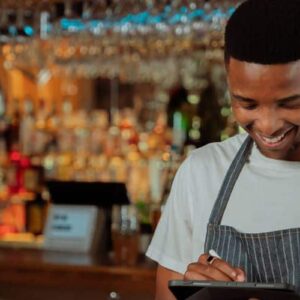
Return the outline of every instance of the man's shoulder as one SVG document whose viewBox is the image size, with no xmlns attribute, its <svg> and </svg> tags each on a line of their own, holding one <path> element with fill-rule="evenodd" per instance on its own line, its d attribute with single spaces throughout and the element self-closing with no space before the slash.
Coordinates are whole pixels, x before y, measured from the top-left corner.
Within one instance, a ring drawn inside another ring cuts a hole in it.
<svg viewBox="0 0 300 300">
<path fill-rule="evenodd" d="M 218 162 L 219 161 L 232 161 L 243 142 L 246 138 L 248 134 L 239 134 L 224 140 L 226 141 L 210 143 L 191 152 L 190 158 L 192 161 L 196 161 L 201 160 Z"/>
</svg>

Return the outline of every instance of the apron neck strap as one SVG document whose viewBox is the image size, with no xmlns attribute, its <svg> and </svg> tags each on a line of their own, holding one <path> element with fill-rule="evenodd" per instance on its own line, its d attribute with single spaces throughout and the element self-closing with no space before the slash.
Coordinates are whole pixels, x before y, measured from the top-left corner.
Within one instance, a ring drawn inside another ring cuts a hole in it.
<svg viewBox="0 0 300 300">
<path fill-rule="evenodd" d="M 247 160 L 251 150 L 253 142 L 252 138 L 248 135 L 237 153 L 228 170 L 225 177 L 220 190 L 209 219 L 209 223 L 212 224 L 220 225 L 228 202 L 232 191 L 238 177 L 244 165 Z"/>
</svg>

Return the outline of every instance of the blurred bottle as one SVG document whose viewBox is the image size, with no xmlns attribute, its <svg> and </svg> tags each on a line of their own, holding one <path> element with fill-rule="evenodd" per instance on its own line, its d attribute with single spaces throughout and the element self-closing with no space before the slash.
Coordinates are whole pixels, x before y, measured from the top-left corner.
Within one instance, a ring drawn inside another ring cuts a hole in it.
<svg viewBox="0 0 300 300">
<path fill-rule="evenodd" d="M 23 188 L 23 169 L 22 165 L 23 165 L 19 142 L 20 126 L 20 121 L 19 102 L 16 98 L 11 105 L 12 112 L 8 124 L 8 136 L 7 140 L 8 156 L 7 181 L 8 187 L 11 195 L 19 193 Z"/>
<path fill-rule="evenodd" d="M 26 211 L 25 218 L 25 227 L 26 231 L 31 233 L 35 235 L 39 235 L 43 233 L 46 218 L 47 212 L 47 203 L 43 198 L 41 193 L 37 193 L 33 199 L 30 199 L 25 202 L 25 213 Z"/>
<path fill-rule="evenodd" d="M 46 129 L 48 133 L 51 137 L 50 140 L 50 144 L 56 143 L 55 142 L 58 129 L 59 131 L 60 121 L 61 121 L 57 112 L 57 111 L 56 107 L 54 103 L 50 103 L 50 107 L 49 112 L 47 115 L 46 125 Z"/>
<path fill-rule="evenodd" d="M 173 89 L 170 94 L 170 98 L 169 103 L 167 108 L 168 118 L 168 124 L 172 130 L 172 145 L 175 150 L 179 153 L 181 153 L 184 145 L 187 138 L 187 134 L 189 127 L 189 104 L 187 101 L 188 96 L 187 91 L 182 85 Z"/>
<path fill-rule="evenodd" d="M 46 128 L 46 121 L 48 117 L 48 113 L 44 99 L 39 99 L 36 113 L 35 122 L 35 135 L 34 150 L 34 154 L 37 155 L 41 155 L 45 152 L 48 139 Z"/>
<path fill-rule="evenodd" d="M 57 146 L 53 144 L 54 145 L 49 146 L 48 149 L 47 153 L 44 155 L 43 160 L 43 168 L 45 180 L 51 180 L 58 179 L 58 169 L 57 171 L 58 165 L 58 159 Z"/>
<path fill-rule="evenodd" d="M 58 146 L 60 151 L 63 152 L 72 152 L 72 151 L 74 144 L 74 122 L 75 118 L 74 117 L 73 105 L 71 101 L 67 99 L 63 102 L 62 106 L 61 123 L 61 127 L 58 133 Z"/>
<path fill-rule="evenodd" d="M 0 145 L 1 143 L 0 150 L 0 166 L 2 167 L 6 165 L 7 161 L 8 137 L 8 132 L 9 134 L 8 127 L 8 119 L 6 116 L 6 103 L 4 94 L 2 89 L 0 87 Z"/>
<path fill-rule="evenodd" d="M 14 99 L 11 104 L 11 110 L 12 110 L 8 120 L 7 137 L 7 145 L 8 151 L 10 151 L 14 148 L 18 147 L 19 149 L 19 144 L 20 124 L 20 116 L 19 105 L 19 101 L 18 99 Z"/>
<path fill-rule="evenodd" d="M 124 205 L 120 206 L 114 206 L 112 214 L 112 236 L 114 256 L 114 260 L 117 265 L 127 265 L 132 266 L 137 264 L 140 243 L 139 238 L 139 224 L 138 220 L 136 207 L 132 205 Z"/>
<path fill-rule="evenodd" d="M 57 133 L 57 144 L 58 148 L 57 165 L 57 175 L 59 180 L 72 180 L 73 176 L 73 167 L 72 165 L 74 153 L 75 135 L 74 129 L 75 125 L 75 121 L 72 102 L 68 99 L 64 99 L 62 106 L 62 111 L 60 129 Z"/>
<path fill-rule="evenodd" d="M 26 162 L 26 166 L 23 167 L 23 187 L 26 192 L 34 193 L 38 193 L 42 190 L 44 183 L 44 177 L 45 177 L 44 173 L 45 173 L 41 159 L 41 157 L 37 156 L 33 156 L 31 157 L 23 155 L 22 156 L 22 160 Z"/>
<path fill-rule="evenodd" d="M 27 156 L 31 156 L 34 152 L 33 146 L 35 142 L 35 121 L 33 109 L 33 104 L 31 100 L 27 98 L 27 99 L 24 100 L 24 109 L 20 124 L 20 149 L 23 154 Z"/>
<path fill-rule="evenodd" d="M 225 120 L 221 114 L 221 106 L 218 101 L 218 97 L 214 86 L 212 82 L 208 80 L 208 84 L 206 88 L 202 92 L 201 96 L 201 100 L 197 108 L 198 112 L 197 111 L 198 115 L 201 119 L 200 138 L 200 146 L 204 145 L 208 143 L 220 141 L 221 137 L 221 132 L 225 125 Z"/>
<path fill-rule="evenodd" d="M 9 189 L 11 195 L 26 192 L 26 190 L 24 182 L 24 175 L 26 171 L 30 166 L 30 160 L 27 156 L 23 156 L 20 150 L 19 149 L 19 145 L 15 143 L 9 153 L 9 165 L 7 171 L 7 182 Z"/>
</svg>

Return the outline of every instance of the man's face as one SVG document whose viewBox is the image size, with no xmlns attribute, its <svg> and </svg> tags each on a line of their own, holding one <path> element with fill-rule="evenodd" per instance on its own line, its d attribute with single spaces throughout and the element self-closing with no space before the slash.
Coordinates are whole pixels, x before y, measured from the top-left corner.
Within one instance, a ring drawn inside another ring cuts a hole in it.
<svg viewBox="0 0 300 300">
<path fill-rule="evenodd" d="M 300 60 L 289 64 L 273 65 L 264 65 L 244 62 L 231 58 L 227 67 L 228 75 L 228 83 L 232 101 L 232 107 L 234 115 L 237 121 L 251 136 L 256 143 L 261 152 L 267 157 L 275 159 L 300 161 Z"/>
</svg>

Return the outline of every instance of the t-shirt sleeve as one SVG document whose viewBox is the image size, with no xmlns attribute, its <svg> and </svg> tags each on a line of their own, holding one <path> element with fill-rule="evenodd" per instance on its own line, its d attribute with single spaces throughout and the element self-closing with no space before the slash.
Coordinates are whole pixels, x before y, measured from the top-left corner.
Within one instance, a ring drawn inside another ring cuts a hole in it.
<svg viewBox="0 0 300 300">
<path fill-rule="evenodd" d="M 170 194 L 160 220 L 148 249 L 146 255 L 164 267 L 177 272 L 184 274 L 187 268 L 187 265 L 192 262 L 192 210 L 188 186 L 190 173 L 189 168 L 190 160 L 186 159 L 178 170 L 173 182 Z"/>
</svg>

